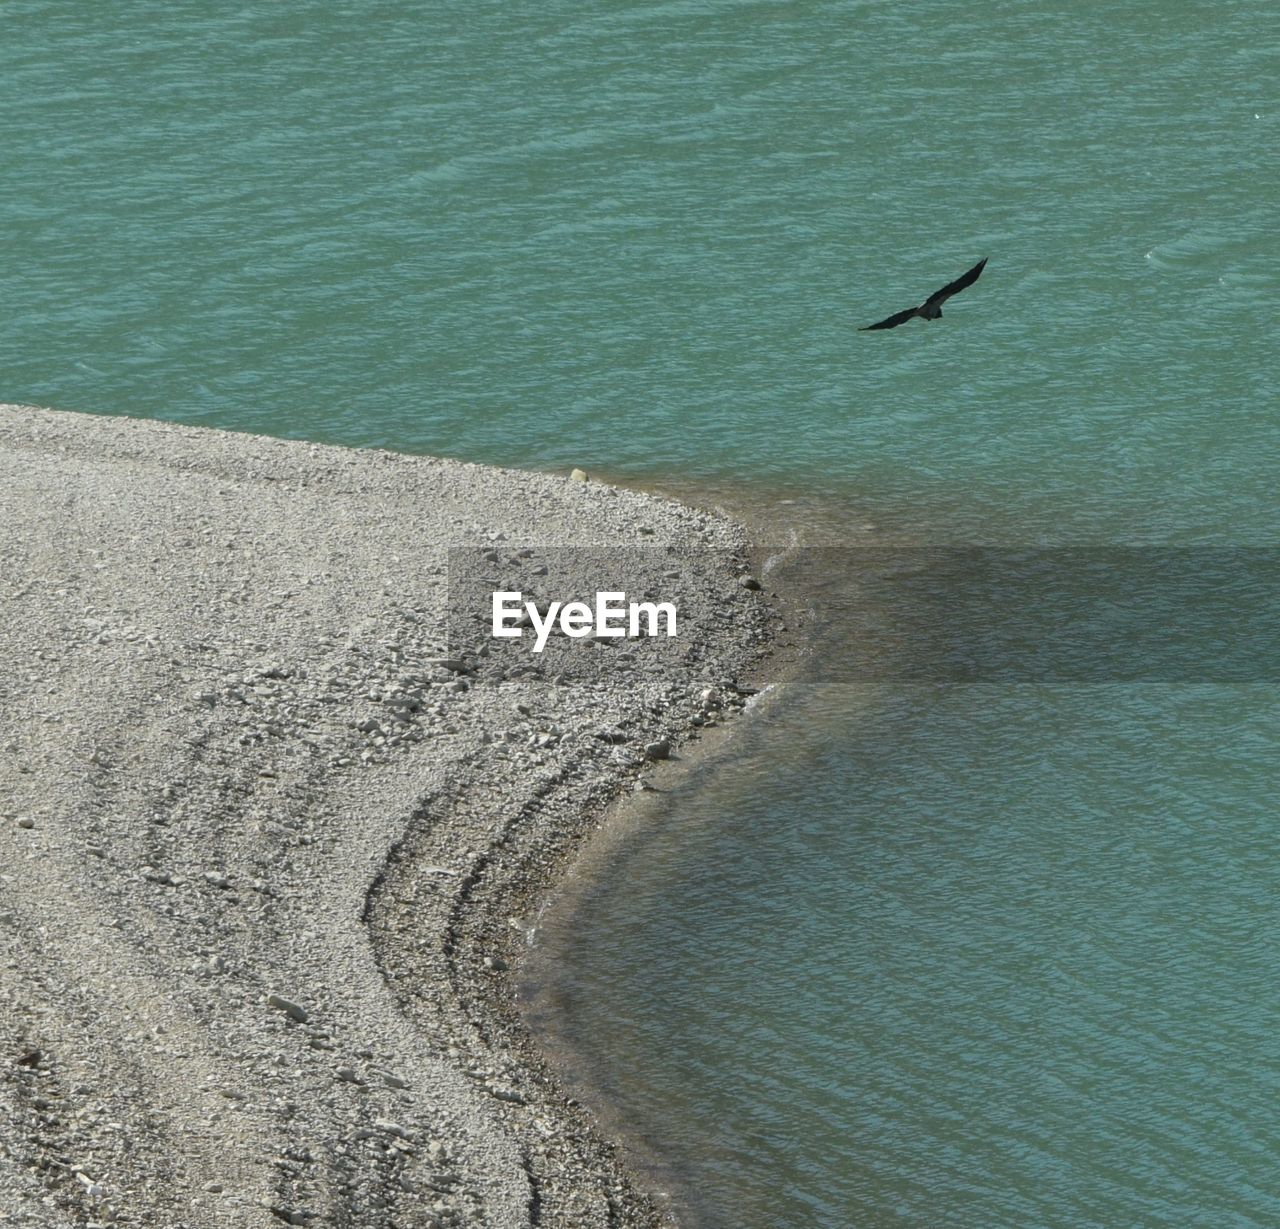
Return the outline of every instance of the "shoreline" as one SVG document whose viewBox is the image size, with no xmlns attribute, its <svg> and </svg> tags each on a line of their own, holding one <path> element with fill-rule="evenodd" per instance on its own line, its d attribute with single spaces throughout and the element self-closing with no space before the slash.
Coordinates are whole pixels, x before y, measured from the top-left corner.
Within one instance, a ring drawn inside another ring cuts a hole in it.
<svg viewBox="0 0 1280 1229">
<path fill-rule="evenodd" d="M 560 995 L 563 990 L 561 960 L 566 935 L 576 924 L 585 898 L 616 879 L 619 873 L 607 864 L 615 855 L 645 838 L 654 823 L 669 820 L 670 806 L 664 796 L 685 790 L 691 781 L 708 775 L 713 780 L 735 753 L 734 745 L 746 732 L 735 722 L 715 727 L 688 756 L 655 767 L 648 789 L 620 797 L 609 805 L 601 822 L 572 853 L 567 866 L 543 895 L 536 943 L 532 939 L 519 969 L 517 1010 L 530 1036 L 536 1039 L 535 1057 L 553 1073 L 554 1080 L 582 1102 L 616 1148 L 628 1172 L 641 1175 L 644 1189 L 654 1196 L 668 1223 L 691 1229 L 703 1224 L 696 1197 L 668 1154 L 650 1140 L 631 1131 L 625 1115 L 602 1091 L 598 1067 L 571 1038 L 572 1023 Z M 785 687 L 795 670 L 767 671 L 761 692 L 752 699 L 741 721 L 764 720 L 767 709 L 786 701 Z"/>
<path fill-rule="evenodd" d="M 542 474 L 129 419 L 0 406 L 7 632 L 0 634 L 0 667 L 13 683 L 0 706 L 0 768 L 17 783 L 0 796 L 0 933 L 8 963 L 1 998 L 0 1206 L 52 1226 L 72 1216 L 102 1224 L 454 1226 L 662 1225 L 666 1215 L 627 1175 L 615 1147 L 549 1072 L 520 1021 L 512 975 L 531 913 L 591 832 L 668 744 L 687 746 L 708 689 L 732 712 L 741 707 L 779 639 L 776 608 L 743 583 L 750 544 L 737 524 L 664 498 Z M 659 546 L 689 620 L 684 657 L 658 674 L 616 669 L 600 644 L 587 681 L 563 686 L 479 674 L 446 656 L 448 548 Z"/>
</svg>

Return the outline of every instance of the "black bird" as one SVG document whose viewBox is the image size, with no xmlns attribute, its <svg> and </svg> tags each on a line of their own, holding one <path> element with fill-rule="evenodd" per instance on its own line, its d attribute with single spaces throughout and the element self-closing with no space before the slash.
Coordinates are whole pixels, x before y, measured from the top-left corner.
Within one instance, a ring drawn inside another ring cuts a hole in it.
<svg viewBox="0 0 1280 1229">
<path fill-rule="evenodd" d="M 972 285 L 978 279 L 987 261 L 986 257 L 963 275 L 934 293 L 920 305 L 897 313 L 879 322 L 869 326 L 864 326 L 858 331 L 865 331 L 894 328 L 917 316 L 928 321 L 940 318 L 942 314 L 942 304 L 952 296 Z"/>
</svg>

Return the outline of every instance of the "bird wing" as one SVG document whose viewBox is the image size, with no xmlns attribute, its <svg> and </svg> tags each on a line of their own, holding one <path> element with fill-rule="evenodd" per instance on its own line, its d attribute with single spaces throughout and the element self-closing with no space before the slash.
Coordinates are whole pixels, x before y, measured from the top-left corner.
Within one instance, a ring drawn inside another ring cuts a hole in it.
<svg viewBox="0 0 1280 1229">
<path fill-rule="evenodd" d="M 981 274 L 988 258 L 984 258 L 960 277 L 934 293 L 925 302 L 940 305 L 953 295 L 962 291 L 975 282 Z"/>
<path fill-rule="evenodd" d="M 862 326 L 859 331 L 866 331 L 895 328 L 916 316 L 918 312 L 918 307 L 913 307 L 897 313 L 879 322 L 869 326 Z"/>
</svg>

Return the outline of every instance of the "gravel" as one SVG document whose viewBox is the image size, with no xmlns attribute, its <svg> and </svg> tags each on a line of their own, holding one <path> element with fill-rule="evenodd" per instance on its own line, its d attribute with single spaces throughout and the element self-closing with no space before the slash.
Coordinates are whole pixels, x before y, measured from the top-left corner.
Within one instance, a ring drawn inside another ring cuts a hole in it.
<svg viewBox="0 0 1280 1229">
<path fill-rule="evenodd" d="M 133 420 L 0 406 L 0 786 L 0 1006 L 0 1218 L 37 1226 L 486 1226 L 633 1226 L 662 1224 L 664 1212 L 634 1183 L 585 1113 L 561 1092 L 521 1024 L 511 991 L 538 901 L 612 800 L 632 791 L 652 760 L 687 753 L 695 721 L 732 716 L 751 692 L 729 685 L 759 669 L 777 617 L 763 595 L 737 582 L 751 563 L 740 529 L 718 516 L 591 481 Z M 547 580 L 546 547 L 641 545 L 661 557 L 650 583 L 681 606 L 680 652 L 647 666 L 639 652 L 575 641 L 571 684 L 498 667 L 481 642 L 455 644 L 448 616 L 449 548 L 492 552 L 482 563 Z"/>
</svg>

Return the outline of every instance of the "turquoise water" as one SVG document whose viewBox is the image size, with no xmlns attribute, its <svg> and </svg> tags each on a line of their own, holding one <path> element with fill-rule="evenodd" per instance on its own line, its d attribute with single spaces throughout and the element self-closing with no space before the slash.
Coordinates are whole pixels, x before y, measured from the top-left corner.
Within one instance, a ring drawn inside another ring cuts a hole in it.
<svg viewBox="0 0 1280 1229">
<path fill-rule="evenodd" d="M 0 398 L 543 467 L 583 466 L 630 480 L 719 492 L 803 535 L 942 541 L 1275 541 L 1280 250 L 1276 222 L 1280 16 L 1263 0 L 1108 4 L 722 3 L 286 6 L 13 1 L 4 7 L 0 141 Z M 1269 1091 L 1275 1076 L 1270 815 L 1275 792 L 1273 691 L 1169 685 L 1126 689 L 798 687 L 735 753 L 732 772 L 706 774 L 623 863 L 634 890 L 583 903 L 586 941 L 563 952 L 571 1014 L 562 1027 L 630 1130 L 651 1140 L 711 1224 L 1266 1225 L 1280 1221 Z M 938 322 L 867 335 L 855 329 L 921 298 L 984 255 L 991 264 Z"/>
<path fill-rule="evenodd" d="M 1135 534 L 1270 532 L 1277 362 L 1277 16 L 1264 0 L 1213 6 L 1169 0 L 1060 6 L 908 3 L 396 4 L 279 5 L 11 0 L 1 42 L 5 258 L 0 269 L 0 366 L 8 398 L 540 466 L 584 465 L 638 477 L 718 478 L 832 494 L 854 489 L 890 517 L 967 537 L 996 523 L 1008 532 Z M 987 254 L 984 279 L 948 308 L 945 323 L 861 336 L 853 329 L 918 300 Z"/>
<path fill-rule="evenodd" d="M 543 944 L 573 958 L 537 999 L 552 1034 L 586 1061 L 599 1103 L 617 1107 L 689 1220 L 715 1226 L 1270 1226 L 1280 1221 L 1276 1133 L 1280 1070 L 1280 987 L 1274 973 L 1280 930 L 1280 862 L 1275 855 L 1275 765 L 1280 756 L 1280 697 L 1274 687 L 906 687 L 884 693 L 813 683 L 744 733 L 738 754 L 700 770 L 663 799 L 639 830 L 601 853 L 608 877 L 584 880 L 547 920 Z"/>
</svg>

